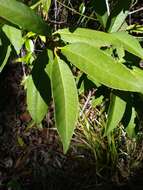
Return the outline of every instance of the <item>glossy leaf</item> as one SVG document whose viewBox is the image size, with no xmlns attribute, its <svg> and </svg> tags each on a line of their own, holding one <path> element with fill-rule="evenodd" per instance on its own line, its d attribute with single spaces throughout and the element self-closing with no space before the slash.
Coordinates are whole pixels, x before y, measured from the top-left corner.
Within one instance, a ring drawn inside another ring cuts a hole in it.
<svg viewBox="0 0 143 190">
<path fill-rule="evenodd" d="M 108 113 L 107 125 L 105 131 L 105 135 L 108 136 L 113 130 L 114 129 L 117 127 L 122 118 L 125 111 L 126 106 L 126 102 L 118 96 L 112 93 L 110 99 L 110 103 Z"/>
<path fill-rule="evenodd" d="M 41 96 L 39 92 L 36 87 L 32 78 L 32 76 L 29 76 L 29 78 L 27 80 L 27 108 L 32 118 L 36 124 L 39 124 L 43 119 L 46 113 L 47 113 L 48 107 L 47 105 Z"/>
<path fill-rule="evenodd" d="M 32 10 L 24 4 L 15 0 L 0 0 L 0 17 L 1 17 L 10 22 L 24 29 L 30 31 L 34 31 L 32 32 L 45 35 L 49 35 L 50 33 L 50 29 L 48 25 L 43 22 L 43 20 Z"/>
<path fill-rule="evenodd" d="M 82 71 L 88 75 L 92 78 L 105 85 L 112 88 L 121 90 L 141 92 L 142 91 L 142 87 L 141 83 L 138 83 L 136 79 L 129 69 L 125 66 L 123 64 L 119 63 L 116 61 L 110 56 L 106 54 L 101 50 L 88 44 L 89 45 L 82 43 L 74 43 L 76 44 L 71 44 L 66 46 L 61 50 L 64 55 L 66 56 L 69 61 Z"/>
<path fill-rule="evenodd" d="M 52 90 L 54 102 L 55 112 L 55 120 L 57 128 L 63 144 L 63 148 L 65 153 L 67 152 L 74 130 L 77 121 L 78 113 L 78 98 L 76 86 L 74 78 L 71 72 L 71 71 L 66 63 L 58 57 L 56 57 L 54 63 L 53 62 L 52 81 Z"/>
<path fill-rule="evenodd" d="M 23 42 L 22 34 L 21 30 L 18 29 L 14 27 L 6 25 L 4 25 L 2 29 L 6 35 L 7 37 L 10 41 L 17 53 L 18 55 L 20 52 L 20 50 L 24 41 Z"/>
</svg>

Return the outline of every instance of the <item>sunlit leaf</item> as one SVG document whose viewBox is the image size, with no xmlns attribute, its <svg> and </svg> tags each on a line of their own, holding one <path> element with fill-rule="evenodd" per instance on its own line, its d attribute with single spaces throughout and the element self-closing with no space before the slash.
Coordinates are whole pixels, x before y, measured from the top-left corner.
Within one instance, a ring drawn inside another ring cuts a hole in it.
<svg viewBox="0 0 143 190">
<path fill-rule="evenodd" d="M 9 46 L 11 45 L 7 46 L 6 54 L 4 54 L 4 59 L 2 60 L 0 60 L 0 71 L 1 73 L 3 69 L 5 65 L 6 65 L 10 55 L 11 51 L 11 46 Z M 4 53 L 4 52 L 3 51 L 3 53 Z"/>
<path fill-rule="evenodd" d="M 122 118 L 125 111 L 126 105 L 126 103 L 123 99 L 116 95 L 112 93 L 110 99 L 110 103 L 108 112 L 107 125 L 105 131 L 105 135 L 107 135 L 108 136 L 113 130 L 114 129 L 117 127 Z"/>
<path fill-rule="evenodd" d="M 142 60 L 143 58 L 143 49 L 137 39 L 134 39 L 136 38 L 132 36 L 125 32 L 116 32 L 111 34 L 113 38 L 114 37 L 118 40 L 118 44 L 116 45 L 121 46 L 124 48 L 124 49 L 133 54 L 141 58 Z"/>
<path fill-rule="evenodd" d="M 129 11 L 132 1 L 133 0 L 126 0 L 124 1 L 116 0 L 113 11 L 111 13 L 108 19 L 107 26 L 108 24 L 107 29 L 108 27 L 108 32 L 117 32 L 122 25 L 125 21 L 125 20 L 128 15 Z"/>
<path fill-rule="evenodd" d="M 49 35 L 50 33 L 50 29 L 48 25 L 37 15 L 36 14 L 36 13 L 24 4 L 15 0 L 0 0 L 0 17 L 1 17 L 14 24 L 26 30 L 35 32 L 36 33 L 45 35 Z"/>
<path fill-rule="evenodd" d="M 20 52 L 20 50 L 24 41 L 23 40 L 21 30 L 18 29 L 14 27 L 6 25 L 4 25 L 3 28 L 2 28 L 7 37 L 10 41 L 17 53 L 18 55 Z"/>
<path fill-rule="evenodd" d="M 142 86 L 140 82 L 139 84 L 136 79 L 132 73 L 130 72 L 132 71 L 122 64 L 116 61 L 110 56 L 106 54 L 101 50 L 88 44 L 89 45 L 82 43 L 74 43 L 76 44 L 72 44 L 68 45 L 61 49 L 62 53 L 66 56 L 69 61 L 82 71 L 84 72 L 92 78 L 105 85 L 112 88 L 121 90 L 130 91 L 143 92 Z"/>
<path fill-rule="evenodd" d="M 77 28 L 76 30 L 72 32 L 67 29 L 61 29 L 56 32 L 56 33 L 60 34 L 61 38 L 66 42 L 72 43 L 83 42 L 92 45 L 96 47 L 110 46 L 112 44 L 117 44 L 118 42 L 118 40 L 111 35 L 107 33 L 99 31 L 88 29 L 81 28 Z"/>
<path fill-rule="evenodd" d="M 49 9 L 51 5 L 51 0 L 42 0 L 42 4 L 44 12 L 47 13 L 48 13 Z"/>
<path fill-rule="evenodd" d="M 66 153 L 68 149 L 74 130 L 77 121 L 78 111 L 78 98 L 76 86 L 74 78 L 68 66 L 64 61 L 57 57 L 56 56 L 54 63 L 53 62 L 52 81 L 52 90 L 54 102 L 55 112 L 55 119 L 57 128 L 63 144 L 64 152 Z"/>
<path fill-rule="evenodd" d="M 65 42 L 74 43 L 80 42 L 89 44 L 90 45 L 97 47 L 101 47 L 105 46 L 109 47 L 112 46 L 119 47 L 123 47 L 123 49 L 143 59 L 143 50 L 138 41 L 132 36 L 125 32 L 106 33 L 104 32 L 88 29 L 79 28 L 72 32 L 71 32 L 67 29 L 62 29 L 58 30 L 55 34 L 59 33 L 61 37 Z"/>
<path fill-rule="evenodd" d="M 127 127 L 126 128 L 127 135 L 131 138 L 134 138 L 136 136 L 135 129 L 136 123 L 135 125 L 136 112 L 134 107 L 132 107 L 132 112 L 130 121 Z"/>
</svg>

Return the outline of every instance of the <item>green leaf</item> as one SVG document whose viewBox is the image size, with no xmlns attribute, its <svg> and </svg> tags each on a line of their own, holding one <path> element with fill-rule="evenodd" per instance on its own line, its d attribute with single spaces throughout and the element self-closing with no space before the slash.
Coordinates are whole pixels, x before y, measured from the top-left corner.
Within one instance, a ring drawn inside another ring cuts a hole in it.
<svg viewBox="0 0 143 190">
<path fill-rule="evenodd" d="M 31 75 L 28 79 L 27 86 L 27 101 L 28 109 L 30 113 L 32 118 L 35 122 L 39 124 L 43 119 L 48 109 L 48 105 L 51 100 L 51 88 L 49 75 L 45 71 L 46 66 L 49 64 L 49 58 L 48 53 L 45 49 L 42 54 L 40 54 L 36 60 L 35 60 L 33 69 L 32 70 L 32 77 Z"/>
<path fill-rule="evenodd" d="M 7 63 L 8 60 L 11 52 L 11 46 L 9 46 L 11 45 L 7 46 L 6 54 L 3 56 L 5 56 L 2 62 L 0 59 L 0 71 L 1 73 L 3 69 Z"/>
<path fill-rule="evenodd" d="M 112 93 L 110 99 L 110 103 L 108 112 L 107 125 L 105 131 L 105 135 L 108 136 L 113 130 L 114 129 L 115 129 L 121 120 L 125 111 L 126 107 L 126 103 L 123 99 L 116 95 Z"/>
<path fill-rule="evenodd" d="M 27 39 L 25 42 L 25 47 L 28 52 L 33 53 L 34 51 L 34 44 L 32 40 L 31 39 Z"/>
<path fill-rule="evenodd" d="M 51 0 L 42 0 L 42 4 L 44 12 L 47 13 L 48 13 L 49 9 L 51 5 Z"/>
<path fill-rule="evenodd" d="M 135 125 L 136 112 L 134 107 L 132 107 L 132 112 L 130 121 L 126 129 L 127 134 L 131 139 L 135 137 L 136 136 L 135 129 L 136 123 Z"/>
<path fill-rule="evenodd" d="M 34 66 L 32 72 L 32 77 L 35 85 L 41 96 L 47 105 L 50 103 L 52 97 L 51 92 L 51 86 L 50 77 L 51 77 L 49 72 L 46 72 L 46 67 L 47 69 L 48 65 L 51 65 L 51 62 L 48 50 L 46 50 L 42 52 L 35 61 L 34 64 Z"/>
<path fill-rule="evenodd" d="M 113 35 L 104 32 L 88 29 L 79 28 L 72 32 L 71 32 L 67 29 L 61 29 L 54 33 L 56 34 L 60 34 L 61 38 L 66 42 L 73 43 L 81 42 L 89 44 L 94 46 L 97 47 L 109 46 L 113 44 L 118 44 L 118 40 L 115 38 L 111 36 Z"/>
<path fill-rule="evenodd" d="M 71 32 L 67 29 L 62 29 L 57 31 L 55 34 L 60 34 L 61 37 L 65 42 L 74 43 L 80 42 L 89 44 L 90 45 L 97 47 L 101 47 L 106 46 L 110 47 L 111 45 L 117 47 L 123 47 L 124 49 L 125 50 L 143 59 L 143 50 L 138 41 L 132 36 L 125 32 L 116 32 L 111 34 L 109 33 L 102 32 L 89 29 L 78 28 L 78 29 L 73 32 Z"/>
<path fill-rule="evenodd" d="M 24 4 L 15 0 L 0 0 L 0 17 L 1 17 L 14 24 L 17 25 L 22 28 L 29 31 L 34 31 L 32 32 L 40 34 L 45 35 L 49 35 L 51 31 L 48 25 L 32 10 Z"/>
<path fill-rule="evenodd" d="M 2 31 L 1 29 L 0 32 L 0 71 L 1 73 L 4 67 L 7 63 L 11 52 L 11 46 L 9 42 L 9 41 L 5 35 Z"/>
<path fill-rule="evenodd" d="M 20 52 L 20 50 L 24 41 L 23 40 L 21 30 L 18 29 L 14 27 L 6 25 L 4 25 L 2 29 L 4 33 L 5 33 L 7 37 L 10 41 L 17 53 L 18 55 Z"/>
<path fill-rule="evenodd" d="M 32 78 L 32 76 L 29 76 L 27 80 L 27 108 L 32 118 L 36 124 L 39 124 L 43 119 L 46 113 L 47 113 L 48 107 L 47 105 L 41 96 L 39 92 L 36 87 Z"/>
<path fill-rule="evenodd" d="M 92 78 L 96 80 L 100 83 L 112 88 L 121 90 L 130 91 L 143 92 L 142 86 L 140 82 L 139 84 L 136 79 L 132 73 L 131 70 L 122 64 L 116 61 L 110 56 L 106 54 L 101 50 L 88 44 L 80 43 L 74 43 L 76 44 L 71 44 L 66 46 L 61 49 L 62 53 L 66 56 L 69 61 L 82 71 L 88 75 Z"/>
<path fill-rule="evenodd" d="M 116 32 L 111 34 L 113 38 L 114 37 L 118 40 L 118 44 L 116 45 L 121 46 L 124 48 L 124 49 L 133 54 L 141 58 L 142 60 L 143 58 L 143 49 L 137 39 L 134 39 L 136 38 L 132 36 L 125 32 Z"/>
<path fill-rule="evenodd" d="M 94 0 L 94 7 L 96 14 L 97 17 L 100 22 L 105 29 L 106 27 L 107 20 L 108 18 L 108 14 L 107 10 L 106 1 L 104 0 Z"/>
<path fill-rule="evenodd" d="M 115 4 L 114 8 L 109 17 L 108 20 L 107 24 L 108 32 L 117 32 L 125 21 L 125 20 L 128 15 L 129 11 L 132 1 L 133 0 L 128 0 L 122 1 L 118 0 L 113 4 Z"/>
<path fill-rule="evenodd" d="M 71 72 L 71 71 L 66 63 L 58 57 L 56 57 L 54 63 L 53 62 L 52 81 L 52 90 L 54 102 L 55 112 L 55 119 L 57 128 L 63 144 L 63 148 L 65 153 L 67 152 L 74 130 L 77 121 L 78 113 L 78 98 L 76 86 L 74 78 Z"/>
<path fill-rule="evenodd" d="M 46 66 L 45 71 L 48 75 L 51 81 L 52 75 L 52 67 L 54 60 L 54 58 L 52 50 L 48 49 L 47 48 L 48 58 L 49 60 L 47 65 Z"/>
</svg>

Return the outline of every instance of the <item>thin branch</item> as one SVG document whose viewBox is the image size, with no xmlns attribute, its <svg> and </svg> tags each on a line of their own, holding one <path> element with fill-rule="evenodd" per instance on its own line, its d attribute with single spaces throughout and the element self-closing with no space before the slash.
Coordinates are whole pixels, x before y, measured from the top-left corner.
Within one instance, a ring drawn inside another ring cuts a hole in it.
<svg viewBox="0 0 143 190">
<path fill-rule="evenodd" d="M 91 98 L 92 94 L 92 92 L 90 90 L 86 101 L 80 113 L 80 115 L 81 117 L 86 108 Z"/>
<path fill-rule="evenodd" d="M 83 14 L 82 14 L 74 9 L 69 7 L 66 5 L 57 0 L 57 2 L 67 9 L 73 12 L 78 15 L 79 15 L 91 20 L 97 21 L 98 20 L 92 17 L 87 16 Z"/>
<path fill-rule="evenodd" d="M 105 0 L 106 4 L 107 12 L 108 17 L 110 14 L 110 9 L 108 0 Z"/>
<path fill-rule="evenodd" d="M 128 14 L 130 15 L 136 13 L 140 11 L 143 11 L 143 7 L 142 7 L 138 9 L 130 12 Z"/>
<path fill-rule="evenodd" d="M 57 28 L 57 8 L 58 10 L 57 4 L 57 0 L 54 0 L 54 22 L 55 20 L 54 25 L 54 29 L 56 32 Z"/>
</svg>

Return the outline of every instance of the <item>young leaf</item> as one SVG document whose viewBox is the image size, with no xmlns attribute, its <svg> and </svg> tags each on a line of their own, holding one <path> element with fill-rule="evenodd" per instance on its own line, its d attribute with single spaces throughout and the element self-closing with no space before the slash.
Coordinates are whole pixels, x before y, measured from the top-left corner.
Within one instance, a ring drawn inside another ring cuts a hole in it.
<svg viewBox="0 0 143 190">
<path fill-rule="evenodd" d="M 32 78 L 32 76 L 29 76 L 27 80 L 27 106 L 28 106 L 27 108 L 32 118 L 36 124 L 39 124 L 43 119 L 46 113 L 47 113 L 48 107 L 47 105 L 41 96 L 39 92 L 36 87 Z"/>
<path fill-rule="evenodd" d="M 111 95 L 109 108 L 108 113 L 107 125 L 105 131 L 105 135 L 108 136 L 113 130 L 114 129 L 115 129 L 121 120 L 125 111 L 126 106 L 126 102 L 118 96 L 112 93 Z"/>
<path fill-rule="evenodd" d="M 10 41 L 17 53 L 18 55 L 20 52 L 20 50 L 22 46 L 23 42 L 23 40 L 21 30 L 18 29 L 14 27 L 6 25 L 4 25 L 2 29 L 4 33 L 5 33 L 7 37 Z"/>
<path fill-rule="evenodd" d="M 67 64 L 62 60 L 58 57 L 56 57 L 54 63 L 53 62 L 52 79 L 52 90 L 54 102 L 55 110 L 55 119 L 57 128 L 63 144 L 63 148 L 65 153 L 67 152 L 74 130 L 78 115 L 78 98 L 76 86 L 74 78 Z"/>
<path fill-rule="evenodd" d="M 132 1 L 133 0 L 128 0 L 122 1 L 118 0 L 114 3 L 116 4 L 108 19 L 107 24 L 108 33 L 109 32 L 117 32 L 122 25 L 125 21 L 125 20 L 128 15 L 129 11 Z"/>
<path fill-rule="evenodd" d="M 21 27 L 26 30 L 31 31 L 32 31 L 35 33 L 41 34 L 44 35 L 49 35 L 51 31 L 48 25 L 43 22 L 41 18 L 32 10 L 24 4 L 15 0 L 0 0 L 0 17 L 1 17 L 6 20 L 12 23 Z"/>
<path fill-rule="evenodd" d="M 82 71 L 88 75 L 92 78 L 105 85 L 109 87 L 121 90 L 141 92 L 142 91 L 142 87 L 141 83 L 138 83 L 136 79 L 129 69 L 125 66 L 123 64 L 119 63 L 116 61 L 110 56 L 106 54 L 101 50 L 88 44 L 80 43 L 74 43 L 76 44 L 72 44 L 68 45 L 61 49 L 62 53 L 66 56 L 69 61 Z"/>
</svg>

